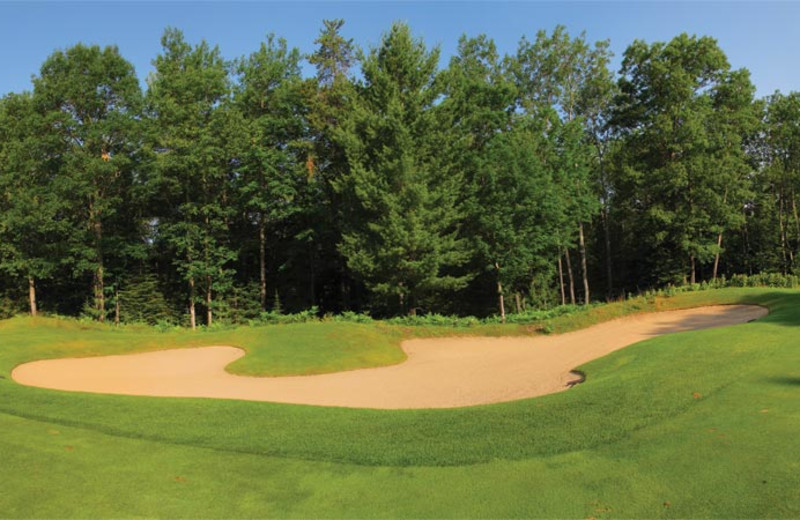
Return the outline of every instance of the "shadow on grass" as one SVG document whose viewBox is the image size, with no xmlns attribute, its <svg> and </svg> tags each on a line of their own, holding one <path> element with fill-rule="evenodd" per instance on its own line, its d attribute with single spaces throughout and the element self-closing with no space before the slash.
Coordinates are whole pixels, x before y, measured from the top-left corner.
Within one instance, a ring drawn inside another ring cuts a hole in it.
<svg viewBox="0 0 800 520">
<path fill-rule="evenodd" d="M 800 307 L 800 292 L 796 290 L 786 290 L 778 289 L 767 292 L 756 292 L 747 295 L 748 288 L 742 288 L 738 294 L 721 294 L 710 291 L 703 294 L 707 298 L 698 298 L 696 302 L 697 306 L 718 305 L 755 305 L 767 308 L 770 314 L 754 319 L 744 319 L 737 321 L 730 315 L 721 317 L 717 315 L 701 315 L 689 316 L 683 319 L 658 326 L 648 335 L 653 337 L 671 333 L 725 327 L 750 323 L 760 323 L 780 325 L 790 327 L 800 327 L 800 315 L 797 311 Z M 674 309 L 666 308 L 666 312 Z"/>
<path fill-rule="evenodd" d="M 796 327 L 800 326 L 800 315 L 797 311 L 800 307 L 800 292 L 793 289 L 788 289 L 784 290 L 776 290 L 765 293 L 751 295 L 745 295 L 729 303 L 742 304 L 753 304 L 763 306 L 769 308 L 769 314 L 757 320 L 757 322 L 761 322 L 792 327 Z"/>
<path fill-rule="evenodd" d="M 774 377 L 768 378 L 764 381 L 774 385 L 789 386 L 795 386 L 800 387 L 800 377 L 782 376 L 780 377 Z"/>
<path fill-rule="evenodd" d="M 724 327 L 738 325 L 744 323 L 743 321 L 731 321 L 730 317 L 725 316 L 721 317 L 717 315 L 699 315 L 687 317 L 678 321 L 674 321 L 659 327 L 650 334 L 652 336 L 659 336 L 665 334 L 714 328 Z M 746 320 L 747 323 L 757 320 Z"/>
</svg>

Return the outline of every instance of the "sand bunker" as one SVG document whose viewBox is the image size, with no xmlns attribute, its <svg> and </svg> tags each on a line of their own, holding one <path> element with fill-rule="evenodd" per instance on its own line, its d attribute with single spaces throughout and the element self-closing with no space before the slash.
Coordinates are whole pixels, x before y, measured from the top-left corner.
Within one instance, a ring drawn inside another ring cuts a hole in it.
<svg viewBox="0 0 800 520">
<path fill-rule="evenodd" d="M 577 377 L 571 370 L 587 362 L 634 343 L 662 334 L 739 324 L 764 316 L 768 311 L 762 307 L 737 305 L 709 307 L 638 315 L 615 320 L 570 333 L 548 336 L 492 338 L 464 337 L 408 340 L 401 345 L 408 355 L 407 361 L 393 366 L 310 376 L 267 378 L 239 376 L 227 373 L 223 367 L 246 354 L 241 349 L 223 346 L 169 350 L 146 353 L 91 358 L 48 360 L 24 364 L 14 369 L 11 376 L 20 384 L 61 390 L 134 395 L 219 398 L 333 406 L 391 409 L 412 408 L 448 408 L 516 400 L 565 390 Z"/>
</svg>

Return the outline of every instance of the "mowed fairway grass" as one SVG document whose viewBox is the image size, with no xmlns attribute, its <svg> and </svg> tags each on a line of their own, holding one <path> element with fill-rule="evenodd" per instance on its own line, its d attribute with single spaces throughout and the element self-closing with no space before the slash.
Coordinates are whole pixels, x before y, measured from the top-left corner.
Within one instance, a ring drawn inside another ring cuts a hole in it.
<svg viewBox="0 0 800 520">
<path fill-rule="evenodd" d="M 550 329 L 562 331 L 632 312 L 725 303 L 751 303 L 767 306 L 771 313 L 757 322 L 732 327 L 664 336 L 634 345 L 582 367 L 588 381 L 567 392 L 514 402 L 450 410 L 380 411 L 218 400 L 133 397 L 59 392 L 16 385 L 9 376 L 16 365 L 35 359 L 109 354 L 198 345 L 236 345 L 249 353 L 229 369 L 238 373 L 273 375 L 322 372 L 401 362 L 400 339 L 413 335 L 462 334 L 466 331 L 332 322 L 247 328 L 213 332 L 159 332 L 149 329 L 103 327 L 62 320 L 18 318 L 0 322 L 0 517 L 216 517 L 385 517 L 756 518 L 800 518 L 800 291 L 768 289 L 726 289 L 599 307 L 552 321 Z M 521 334 L 525 327 L 470 328 L 472 334 Z"/>
</svg>

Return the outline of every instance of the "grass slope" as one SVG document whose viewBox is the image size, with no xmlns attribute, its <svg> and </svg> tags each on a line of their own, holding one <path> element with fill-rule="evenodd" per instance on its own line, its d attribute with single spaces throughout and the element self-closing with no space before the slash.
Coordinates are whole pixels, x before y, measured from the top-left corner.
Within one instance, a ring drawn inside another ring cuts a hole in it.
<svg viewBox="0 0 800 520">
<path fill-rule="evenodd" d="M 165 517 L 475 517 L 800 517 L 800 465 L 795 438 L 800 426 L 800 292 L 750 289 L 690 293 L 669 299 L 605 306 L 555 321 L 548 326 L 560 331 L 631 312 L 719 303 L 756 303 L 770 307 L 771 314 L 758 322 L 734 327 L 666 336 L 635 345 L 584 366 L 589 381 L 565 393 L 510 403 L 451 410 L 373 411 L 197 399 L 167 399 L 75 394 L 20 387 L 7 379 L 12 367 L 25 360 L 66 355 L 86 355 L 199 344 L 236 344 L 249 350 L 238 370 L 257 374 L 275 359 L 282 373 L 398 362 L 397 340 L 404 334 L 440 334 L 444 331 L 349 324 L 310 324 L 193 335 L 142 331 L 81 330 L 72 322 L 46 322 L 34 325 L 19 319 L 0 324 L 0 396 L 0 517 L 160 516 Z M 301 338 L 292 348 L 301 349 L 296 359 L 281 337 L 315 338 L 316 346 Z M 361 336 L 377 342 L 376 355 L 358 341 Z M 342 343 L 351 346 L 314 356 L 313 352 Z M 472 331 L 496 335 L 496 326 Z"/>
</svg>

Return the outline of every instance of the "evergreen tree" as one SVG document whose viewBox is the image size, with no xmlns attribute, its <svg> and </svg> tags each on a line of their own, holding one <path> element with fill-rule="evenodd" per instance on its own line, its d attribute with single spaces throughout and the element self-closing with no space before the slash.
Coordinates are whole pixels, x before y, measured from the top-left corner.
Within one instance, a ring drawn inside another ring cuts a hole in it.
<svg viewBox="0 0 800 520">
<path fill-rule="evenodd" d="M 120 290 L 117 295 L 120 311 L 120 321 L 128 323 L 147 323 L 153 325 L 163 322 L 172 322 L 174 318 L 172 310 L 159 286 L 159 282 L 156 276 L 150 273 L 139 276 L 130 277 L 125 280 L 124 289 Z"/>
<path fill-rule="evenodd" d="M 356 284 L 338 247 L 341 242 L 344 228 L 342 223 L 348 214 L 346 198 L 335 187 L 342 180 L 349 168 L 344 146 L 336 138 L 336 133 L 348 115 L 348 108 L 355 94 L 354 84 L 350 76 L 350 71 L 357 61 L 357 49 L 352 40 L 342 36 L 343 19 L 323 20 L 323 27 L 314 43 L 318 46 L 308 59 L 316 68 L 315 79 L 306 83 L 306 117 L 310 133 L 308 141 L 310 147 L 306 163 L 309 182 L 306 192 L 305 216 L 309 223 L 307 237 L 313 238 L 320 273 L 321 285 L 319 301 L 323 310 L 349 310 L 360 303 L 353 299 Z"/>
<path fill-rule="evenodd" d="M 469 254 L 457 228 L 463 215 L 458 199 L 463 177 L 438 156 L 444 135 L 436 124 L 434 103 L 440 93 L 435 84 L 438 49 L 429 52 L 421 41 L 413 39 L 407 26 L 395 24 L 377 49 L 373 49 L 363 61 L 364 80 L 339 137 L 346 148 L 350 170 L 339 186 L 352 204 L 352 213 L 341 246 L 350 268 L 361 277 L 374 293 L 394 303 L 394 307 L 412 314 L 425 303 L 425 297 L 433 292 L 450 291 L 465 287 L 468 276 L 452 274 L 451 270 L 467 261 Z"/>
</svg>

